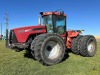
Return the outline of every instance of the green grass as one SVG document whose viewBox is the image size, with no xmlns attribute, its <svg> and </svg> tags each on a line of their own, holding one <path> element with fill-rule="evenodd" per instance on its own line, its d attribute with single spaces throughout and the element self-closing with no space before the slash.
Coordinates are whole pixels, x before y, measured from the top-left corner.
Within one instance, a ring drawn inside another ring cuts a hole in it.
<svg viewBox="0 0 100 75">
<path fill-rule="evenodd" d="M 0 41 L 0 75 L 100 75 L 100 42 L 97 43 L 97 52 L 95 56 L 93 57 L 83 57 L 79 55 L 74 55 L 76 54 L 69 53 L 69 58 L 62 62 L 58 64 L 51 66 L 45 66 L 41 65 L 38 61 L 36 61 L 31 58 L 25 57 L 25 53 L 26 53 L 25 51 L 17 52 L 16 52 L 13 50 L 5 48 L 5 43 L 4 41 Z"/>
</svg>

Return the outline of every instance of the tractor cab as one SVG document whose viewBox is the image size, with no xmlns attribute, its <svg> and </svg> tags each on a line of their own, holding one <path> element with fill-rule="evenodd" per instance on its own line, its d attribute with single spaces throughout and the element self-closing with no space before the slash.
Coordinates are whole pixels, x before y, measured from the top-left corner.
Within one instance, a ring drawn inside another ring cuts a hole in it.
<svg viewBox="0 0 100 75">
<path fill-rule="evenodd" d="M 45 13 L 41 12 L 40 13 L 42 17 L 43 23 L 45 26 L 46 24 L 47 32 L 48 33 L 53 33 L 62 34 L 66 33 L 66 16 L 63 11 L 59 12 L 43 12 Z"/>
</svg>

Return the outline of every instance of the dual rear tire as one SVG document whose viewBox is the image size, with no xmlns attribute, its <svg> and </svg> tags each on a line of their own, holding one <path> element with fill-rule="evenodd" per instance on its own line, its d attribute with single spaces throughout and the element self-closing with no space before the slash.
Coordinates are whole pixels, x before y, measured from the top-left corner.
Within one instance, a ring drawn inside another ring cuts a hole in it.
<svg viewBox="0 0 100 75">
<path fill-rule="evenodd" d="M 72 48 L 71 46 L 72 53 L 79 55 L 78 54 L 80 53 L 79 49 L 80 39 L 84 36 L 80 35 L 75 38 L 73 38 L 72 43 Z"/>
<path fill-rule="evenodd" d="M 95 37 L 91 35 L 87 35 L 83 37 L 82 37 L 80 41 L 80 54 L 85 57 L 93 57 L 96 53 L 96 46 L 97 46 Z"/>
<path fill-rule="evenodd" d="M 90 35 L 84 35 L 86 36 L 79 35 L 79 36 L 73 39 L 72 44 L 72 52 L 75 54 L 79 54 L 85 57 L 91 57 L 95 55 L 96 53 L 96 40 L 94 36 Z"/>
</svg>

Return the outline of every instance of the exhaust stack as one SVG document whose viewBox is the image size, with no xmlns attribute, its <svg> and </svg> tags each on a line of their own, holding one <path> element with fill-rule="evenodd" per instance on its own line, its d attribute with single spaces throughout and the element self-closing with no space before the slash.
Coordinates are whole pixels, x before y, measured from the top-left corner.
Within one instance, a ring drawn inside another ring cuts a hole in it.
<svg viewBox="0 0 100 75">
<path fill-rule="evenodd" d="M 40 27 L 41 25 L 41 18 L 39 14 L 38 19 L 38 23 Z"/>
</svg>

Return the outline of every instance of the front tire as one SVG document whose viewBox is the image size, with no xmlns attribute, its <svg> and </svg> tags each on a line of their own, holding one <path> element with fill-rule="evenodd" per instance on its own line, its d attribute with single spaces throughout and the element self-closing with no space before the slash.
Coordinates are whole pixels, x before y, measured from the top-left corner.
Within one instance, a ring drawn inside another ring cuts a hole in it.
<svg viewBox="0 0 100 75">
<path fill-rule="evenodd" d="M 39 39 L 46 34 L 41 34 L 43 35 L 39 35 L 35 37 L 31 44 L 31 53 L 33 57 L 33 59 L 37 60 L 36 59 L 34 51 L 34 48 L 36 44 L 36 40 L 37 42 L 38 40 Z"/>
<path fill-rule="evenodd" d="M 60 62 L 61 62 L 64 57 L 65 51 L 65 44 L 63 40 L 59 35 L 55 34 L 44 34 L 46 35 L 42 34 L 40 35 L 44 35 L 39 38 L 38 39 L 35 44 L 34 49 L 33 48 L 34 52 L 35 58 L 40 62 L 45 65 L 51 65 L 56 64 Z"/>
<path fill-rule="evenodd" d="M 87 36 L 82 37 L 80 41 L 80 54 L 85 57 L 93 57 L 96 53 L 96 47 L 97 43 L 96 45 L 96 40 L 94 36 L 90 35 L 85 35 Z"/>
</svg>

